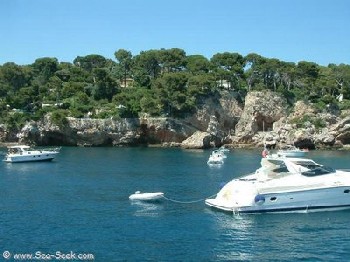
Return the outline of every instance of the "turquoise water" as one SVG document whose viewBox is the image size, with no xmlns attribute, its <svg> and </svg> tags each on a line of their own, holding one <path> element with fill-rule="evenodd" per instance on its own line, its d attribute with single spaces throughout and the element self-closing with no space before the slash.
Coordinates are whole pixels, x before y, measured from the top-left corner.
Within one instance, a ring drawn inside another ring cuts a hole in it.
<svg viewBox="0 0 350 262">
<path fill-rule="evenodd" d="M 222 167 L 211 168 L 206 164 L 210 151 L 192 151 L 177 149 L 143 148 L 74 148 L 64 147 L 59 155 L 53 162 L 39 163 L 0 163 L 0 262 L 9 251 L 9 261 L 14 261 L 14 254 L 76 254 L 90 254 L 98 261 L 282 261 L 345 261 L 350 259 L 350 211 L 346 211 L 294 214 L 271 214 L 234 216 L 228 213 L 218 212 L 205 206 L 204 201 L 184 204 L 164 200 L 158 203 L 139 203 L 129 201 L 128 196 L 138 190 L 145 192 L 164 192 L 166 197 L 180 201 L 191 201 L 200 200 L 217 193 L 223 183 L 235 177 L 255 170 L 259 166 L 260 150 L 232 150 Z M 308 155 L 323 164 L 339 168 L 350 168 L 350 152 L 327 151 L 313 151 Z"/>
</svg>

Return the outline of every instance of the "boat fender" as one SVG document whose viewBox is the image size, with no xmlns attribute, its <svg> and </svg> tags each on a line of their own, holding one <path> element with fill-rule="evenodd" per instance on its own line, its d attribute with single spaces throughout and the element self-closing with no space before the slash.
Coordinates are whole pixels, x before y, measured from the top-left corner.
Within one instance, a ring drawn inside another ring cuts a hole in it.
<svg viewBox="0 0 350 262">
<path fill-rule="evenodd" d="M 262 195 L 259 194 L 255 196 L 254 200 L 256 204 L 260 205 L 264 203 L 265 201 L 265 197 L 266 196 Z"/>
<path fill-rule="evenodd" d="M 265 158 L 266 158 L 269 153 L 267 149 L 265 148 L 262 152 L 262 157 Z"/>
</svg>

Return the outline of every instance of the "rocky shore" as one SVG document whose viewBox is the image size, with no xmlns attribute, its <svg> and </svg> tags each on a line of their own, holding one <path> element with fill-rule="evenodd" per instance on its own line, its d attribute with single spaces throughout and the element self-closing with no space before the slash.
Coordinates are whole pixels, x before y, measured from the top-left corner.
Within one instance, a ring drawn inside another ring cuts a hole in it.
<svg viewBox="0 0 350 262">
<path fill-rule="evenodd" d="M 179 147 L 191 149 L 198 149 L 216 147 L 223 145 L 234 147 L 261 147 L 265 145 L 275 148 L 282 148 L 290 144 L 298 147 L 311 149 L 320 148 L 338 148 L 346 149 L 350 147 L 350 115 L 348 111 L 342 111 L 329 107 L 324 110 L 320 111 L 307 102 L 299 101 L 292 107 L 288 106 L 287 101 L 277 93 L 267 91 L 261 92 L 255 91 L 247 94 L 244 103 L 240 103 L 235 92 L 224 91 L 218 96 L 203 101 L 202 106 L 195 114 L 182 119 L 176 119 L 167 117 L 159 118 L 144 116 L 140 118 L 111 119 L 69 118 L 65 126 L 58 126 L 51 122 L 49 113 L 42 121 L 27 123 L 20 131 L 15 133 L 6 129 L 4 125 L 0 125 L 0 143 L 21 143 L 45 146 L 50 145 L 83 146 L 118 146 L 157 145 L 169 147 Z"/>
</svg>

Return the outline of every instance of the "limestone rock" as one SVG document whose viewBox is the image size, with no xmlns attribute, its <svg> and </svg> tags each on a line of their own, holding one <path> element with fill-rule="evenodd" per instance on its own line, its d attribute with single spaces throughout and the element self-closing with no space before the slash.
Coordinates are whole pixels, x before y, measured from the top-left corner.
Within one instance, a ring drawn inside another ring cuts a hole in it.
<svg viewBox="0 0 350 262">
<path fill-rule="evenodd" d="M 205 131 L 208 127 L 212 117 L 215 116 L 217 123 L 217 129 L 226 134 L 234 131 L 237 124 L 242 113 L 242 109 L 243 105 L 238 102 L 237 95 L 235 92 L 222 91 L 220 94 L 206 99 L 201 102 L 202 105 L 200 107 L 193 115 L 186 117 L 183 121 L 194 126 L 198 130 Z"/>
<path fill-rule="evenodd" d="M 301 116 L 308 115 L 314 115 L 316 114 L 316 110 L 310 104 L 306 103 L 305 102 L 300 100 L 295 103 L 293 112 L 292 113 L 289 117 L 292 118 L 303 117 Z"/>
<path fill-rule="evenodd" d="M 217 141 L 214 136 L 213 136 L 209 133 L 208 132 L 196 131 L 193 135 L 188 138 L 181 143 L 181 147 L 187 149 L 205 149 L 210 148 L 216 146 L 218 146 Z"/>
<path fill-rule="evenodd" d="M 252 92 L 247 95 L 245 102 L 244 110 L 238 123 L 236 126 L 236 130 L 235 134 L 236 138 L 235 141 L 238 143 L 244 142 L 245 143 L 252 141 L 252 137 L 259 131 L 267 131 L 272 129 L 274 123 L 279 120 L 286 115 L 286 109 L 287 105 L 286 100 L 276 93 L 267 91 L 265 92 Z"/>
</svg>

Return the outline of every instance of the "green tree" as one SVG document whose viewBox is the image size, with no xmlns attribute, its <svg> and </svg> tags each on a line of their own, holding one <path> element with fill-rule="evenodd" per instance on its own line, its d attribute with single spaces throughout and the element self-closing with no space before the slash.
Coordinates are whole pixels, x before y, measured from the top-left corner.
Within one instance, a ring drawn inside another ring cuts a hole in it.
<svg viewBox="0 0 350 262">
<path fill-rule="evenodd" d="M 168 73 L 164 74 L 161 78 L 157 79 L 155 86 L 157 95 L 161 98 L 164 110 L 167 115 L 174 116 L 182 116 L 186 109 L 187 109 L 193 105 L 193 97 L 191 97 L 187 91 L 188 75 L 182 72 L 176 73 Z"/>
<path fill-rule="evenodd" d="M 186 65 L 186 54 L 184 50 L 177 48 L 173 48 L 169 49 L 162 49 L 159 53 L 158 57 L 160 64 L 163 73 L 184 71 L 183 70 L 185 69 Z"/>
<path fill-rule="evenodd" d="M 102 99 L 106 99 L 111 102 L 113 96 L 115 95 L 117 91 L 119 86 L 117 82 L 110 76 L 108 70 L 104 69 L 97 68 L 93 70 L 93 74 L 95 78 L 94 88 L 93 93 L 95 99 L 98 100 Z"/>
<path fill-rule="evenodd" d="M 58 62 L 57 58 L 53 58 L 46 57 L 42 58 L 36 59 L 32 66 L 34 68 L 35 76 L 35 80 L 39 86 L 42 85 L 46 84 L 50 78 L 51 77 L 53 76 L 58 69 Z"/>
<path fill-rule="evenodd" d="M 30 78 L 30 70 L 28 70 L 24 67 L 11 62 L 3 64 L 4 65 L 0 67 L 0 82 L 3 87 L 9 89 L 13 90 L 14 92 L 18 91 L 21 87 L 27 86 L 29 84 L 28 82 Z M 1 95 L 5 95 L 6 92 L 5 92 Z"/>
<path fill-rule="evenodd" d="M 132 61 L 132 56 L 131 52 L 124 49 L 119 49 L 119 50 L 115 52 L 115 57 L 118 61 L 119 62 L 117 71 L 117 75 L 121 76 L 120 77 L 119 79 L 122 79 L 124 82 L 124 87 L 128 86 L 127 85 L 126 80 L 127 82 L 127 77 L 129 77 L 131 76 L 130 71 L 131 73 Z"/>
<path fill-rule="evenodd" d="M 331 76 L 330 74 L 331 81 L 333 81 L 336 86 L 339 93 L 343 95 L 345 99 L 350 99 L 350 65 L 342 64 L 339 65 L 331 64 L 328 66 L 331 70 Z"/>
<path fill-rule="evenodd" d="M 223 53 L 219 53 L 214 55 L 211 59 L 211 63 L 213 64 L 215 73 L 218 80 L 221 86 L 224 80 L 229 83 L 231 88 L 239 89 L 240 81 L 243 75 L 243 71 L 244 59 L 239 53 L 233 53 L 225 52 Z"/>
<path fill-rule="evenodd" d="M 261 69 L 266 62 L 266 58 L 254 53 L 251 53 L 244 57 L 244 63 L 245 77 L 248 91 L 251 91 L 254 87 L 258 85 L 262 82 L 262 77 L 261 79 L 262 74 L 262 70 Z"/>
<path fill-rule="evenodd" d="M 147 96 L 147 90 L 149 89 L 133 88 L 128 88 L 114 96 L 112 102 L 119 108 L 121 117 L 138 117 L 140 112 L 142 111 L 141 107 L 140 102 L 143 97 Z"/>
<path fill-rule="evenodd" d="M 186 65 L 188 71 L 194 75 L 203 74 L 208 74 L 211 68 L 211 64 L 209 60 L 203 56 L 201 55 L 190 55 L 192 56 L 187 56 L 187 60 Z"/>
<path fill-rule="evenodd" d="M 139 86 L 144 87 L 150 87 L 153 80 L 158 78 L 159 76 L 161 71 L 159 59 L 159 51 L 155 50 L 151 50 L 147 51 L 141 51 L 139 55 L 135 56 L 133 60 L 134 60 L 132 72 L 133 76 L 134 76 L 134 80 Z"/>
<path fill-rule="evenodd" d="M 206 74 L 200 74 L 202 75 L 198 75 L 190 76 L 188 80 L 188 93 L 192 96 L 196 97 L 197 98 L 200 96 L 207 96 L 214 93 L 216 88 L 216 84 L 215 79 L 212 75 Z"/>
<path fill-rule="evenodd" d="M 140 100 L 140 104 L 141 112 L 149 114 L 151 116 L 159 116 L 162 114 L 163 110 L 163 106 L 160 98 L 156 96 L 155 95 L 150 89 L 143 94 L 142 93 L 142 97 Z"/>
<path fill-rule="evenodd" d="M 308 92 L 311 92 L 315 94 L 319 93 L 318 90 L 314 89 L 315 85 L 315 83 L 319 75 L 320 68 L 319 67 L 316 63 L 304 61 L 302 61 L 297 64 L 296 70 L 296 74 L 300 81 L 301 81 L 301 85 L 298 86 L 301 87 L 305 87 Z"/>
<path fill-rule="evenodd" d="M 93 69 L 98 68 L 104 68 L 107 64 L 108 60 L 107 62 L 106 58 L 100 55 L 94 54 L 90 55 L 84 56 L 79 56 L 73 60 L 74 65 L 83 69 L 91 73 Z"/>
<path fill-rule="evenodd" d="M 280 61 L 281 79 L 281 83 L 283 86 L 285 90 L 286 88 L 288 92 L 289 91 L 295 86 L 296 75 L 295 71 L 296 71 L 295 67 L 295 63 L 290 62 L 286 62 Z"/>
</svg>

